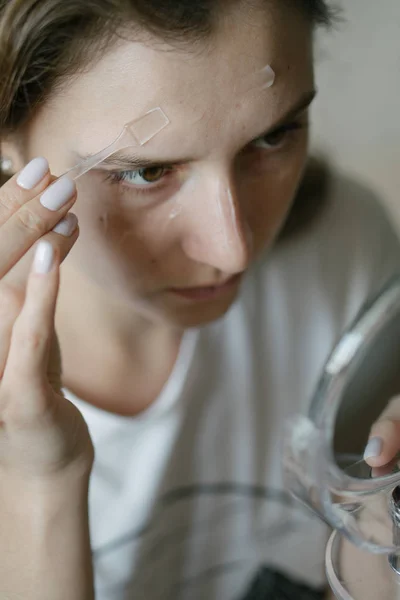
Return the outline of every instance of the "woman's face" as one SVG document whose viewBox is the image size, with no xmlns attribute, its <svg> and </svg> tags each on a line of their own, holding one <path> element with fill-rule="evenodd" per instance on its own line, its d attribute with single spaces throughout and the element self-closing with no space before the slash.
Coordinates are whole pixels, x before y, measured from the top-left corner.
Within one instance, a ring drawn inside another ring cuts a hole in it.
<svg viewBox="0 0 400 600">
<path fill-rule="evenodd" d="M 74 209 L 80 220 L 81 235 L 65 266 L 80 285 L 96 286 L 98 292 L 114 301 L 131 304 L 133 309 L 179 326 L 195 326 L 221 316 L 233 302 L 243 274 L 262 250 L 271 245 L 285 219 L 303 171 L 307 148 L 307 105 L 313 96 L 312 42 L 311 27 L 297 12 L 282 8 L 250 10 L 240 3 L 220 20 L 218 29 L 208 41 L 182 48 L 148 38 L 145 43 L 122 41 L 91 69 L 72 80 L 40 110 L 29 128 L 26 159 L 40 154 L 48 157 L 52 171 L 59 175 L 76 163 L 80 157 L 95 153 L 114 141 L 124 124 L 160 106 L 172 123 L 145 145 L 125 150 L 122 163 L 115 157 L 112 165 L 101 165 L 78 180 L 78 200 Z M 270 64 L 277 75 L 274 86 L 265 88 L 260 71 Z"/>
</svg>

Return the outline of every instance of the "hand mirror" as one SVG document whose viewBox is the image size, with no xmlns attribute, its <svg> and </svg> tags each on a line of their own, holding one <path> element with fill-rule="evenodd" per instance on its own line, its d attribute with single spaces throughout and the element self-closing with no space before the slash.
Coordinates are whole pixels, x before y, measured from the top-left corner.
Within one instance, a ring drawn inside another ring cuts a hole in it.
<svg viewBox="0 0 400 600">
<path fill-rule="evenodd" d="M 384 562 L 388 578 L 395 579 L 395 588 L 400 597 L 400 490 L 400 463 L 396 460 L 386 469 L 375 472 L 362 460 L 372 425 L 396 396 L 400 396 L 400 277 L 394 279 L 370 302 L 366 305 L 335 347 L 326 364 L 314 395 L 308 417 L 297 416 L 288 423 L 285 437 L 284 466 L 287 484 L 293 495 L 309 506 L 337 532 L 333 535 L 341 534 L 356 546 L 359 553 L 380 555 L 371 558 Z M 336 584 L 343 586 L 338 598 L 368 600 L 365 592 L 352 594 L 346 584 L 338 566 L 338 537 L 333 537 L 328 545 L 327 564 L 328 579 L 338 595 Z M 398 595 L 387 595 L 388 600 Z M 373 575 L 372 567 L 369 571 Z"/>
</svg>

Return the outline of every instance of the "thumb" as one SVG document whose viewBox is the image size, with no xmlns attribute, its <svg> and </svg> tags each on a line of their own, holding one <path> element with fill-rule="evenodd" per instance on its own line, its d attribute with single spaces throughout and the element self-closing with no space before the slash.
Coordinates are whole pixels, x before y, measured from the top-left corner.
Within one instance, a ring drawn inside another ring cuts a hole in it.
<svg viewBox="0 0 400 600">
<path fill-rule="evenodd" d="M 62 364 L 60 346 L 58 338 L 55 332 L 51 343 L 48 367 L 47 372 L 48 380 L 50 384 L 53 389 L 57 394 L 61 394 L 62 384 Z"/>
<path fill-rule="evenodd" d="M 372 467 L 380 467 L 390 463 L 400 450 L 400 397 L 396 397 L 390 402 L 385 410 L 374 424 L 371 429 L 368 443 L 365 450 L 364 457 L 365 461 Z"/>
</svg>

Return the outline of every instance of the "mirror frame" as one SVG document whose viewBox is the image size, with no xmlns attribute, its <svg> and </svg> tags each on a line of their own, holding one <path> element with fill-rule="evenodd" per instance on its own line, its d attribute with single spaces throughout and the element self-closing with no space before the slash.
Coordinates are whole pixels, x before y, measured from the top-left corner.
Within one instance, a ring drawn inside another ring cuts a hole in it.
<svg viewBox="0 0 400 600">
<path fill-rule="evenodd" d="M 343 471 L 336 463 L 333 448 L 336 420 L 345 388 L 354 373 L 381 330 L 393 317 L 400 314 L 400 274 L 382 288 L 379 293 L 365 304 L 347 329 L 330 355 L 326 363 L 312 399 L 308 417 L 298 415 L 288 421 L 284 438 L 283 461 L 286 483 L 294 496 L 310 507 L 333 528 L 338 530 L 355 544 L 375 553 L 390 553 L 398 550 L 400 546 L 380 546 L 368 540 L 350 523 L 351 505 L 339 505 L 334 496 L 349 497 L 357 510 L 362 506 L 364 497 L 386 491 L 388 495 L 400 482 L 400 472 L 380 477 L 365 479 L 356 478 Z"/>
</svg>

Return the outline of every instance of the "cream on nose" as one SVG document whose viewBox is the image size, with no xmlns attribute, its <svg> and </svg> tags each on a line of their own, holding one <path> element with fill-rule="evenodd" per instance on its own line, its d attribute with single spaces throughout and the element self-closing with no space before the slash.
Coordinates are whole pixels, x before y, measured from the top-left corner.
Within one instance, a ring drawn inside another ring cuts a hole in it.
<svg viewBox="0 0 400 600">
<path fill-rule="evenodd" d="M 219 215 L 218 224 L 220 228 L 221 236 L 220 242 L 225 251 L 236 255 L 237 262 L 246 266 L 249 251 L 251 251 L 252 241 L 251 231 L 241 213 L 237 198 L 235 198 L 231 186 L 219 182 L 219 189 L 216 196 L 216 200 Z"/>
<path fill-rule="evenodd" d="M 209 185 L 203 187 L 202 192 L 198 197 L 196 203 L 200 201 L 200 205 L 193 215 L 190 227 L 183 243 L 184 251 L 192 259 L 220 270 L 226 273 L 233 274 L 245 271 L 251 259 L 253 242 L 250 228 L 241 209 L 233 183 L 225 178 L 213 178 Z"/>
</svg>

